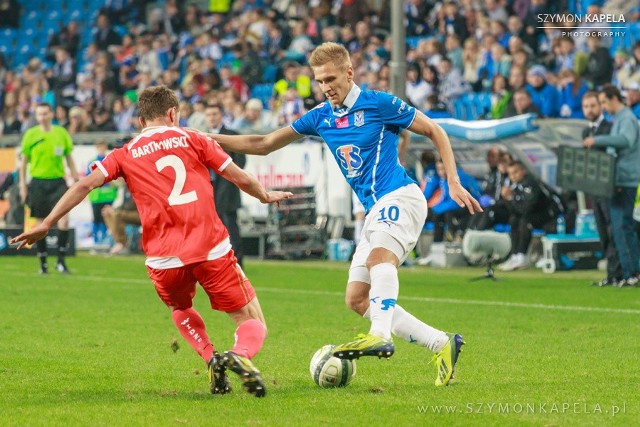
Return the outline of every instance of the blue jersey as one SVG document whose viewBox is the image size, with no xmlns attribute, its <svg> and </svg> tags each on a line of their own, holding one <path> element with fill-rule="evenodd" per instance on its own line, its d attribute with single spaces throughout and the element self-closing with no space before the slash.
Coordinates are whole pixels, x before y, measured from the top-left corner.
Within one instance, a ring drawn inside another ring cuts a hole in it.
<svg viewBox="0 0 640 427">
<path fill-rule="evenodd" d="M 291 124 L 292 129 L 299 134 L 322 137 L 339 166 L 344 176 L 368 212 L 381 197 L 399 188 L 414 182 L 407 174 L 398 159 L 398 135 L 402 129 L 409 127 L 415 118 L 416 110 L 411 106 L 395 96 L 378 91 L 362 90 L 355 84 L 344 101 L 345 106 L 334 110 L 329 102 L 323 102 Z"/>
</svg>

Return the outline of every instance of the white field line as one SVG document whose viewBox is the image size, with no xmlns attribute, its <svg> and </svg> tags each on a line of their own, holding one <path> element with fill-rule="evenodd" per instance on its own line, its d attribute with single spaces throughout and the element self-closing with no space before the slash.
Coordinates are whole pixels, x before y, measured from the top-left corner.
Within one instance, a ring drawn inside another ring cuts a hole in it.
<svg viewBox="0 0 640 427">
<path fill-rule="evenodd" d="M 421 297 L 413 296 L 404 296 L 400 295 L 399 301 L 403 300 L 423 302 L 431 302 L 452 304 L 515 308 L 566 311 L 625 314 L 640 315 L 640 309 L 611 308 L 603 307 L 573 306 L 515 302 L 484 300 L 472 300 L 448 298 Z M 278 288 L 268 287 L 255 287 L 258 294 L 263 293 L 283 293 L 327 296 L 344 298 L 343 292 L 300 289 Z M 71 280 L 79 280 L 92 282 L 111 283 L 131 283 L 151 285 L 150 279 L 130 278 L 120 278 L 79 275 L 72 275 L 68 277 Z M 14 271 L 6 271 L 7 275 L 26 277 L 34 277 L 34 273 L 30 273 Z"/>
</svg>

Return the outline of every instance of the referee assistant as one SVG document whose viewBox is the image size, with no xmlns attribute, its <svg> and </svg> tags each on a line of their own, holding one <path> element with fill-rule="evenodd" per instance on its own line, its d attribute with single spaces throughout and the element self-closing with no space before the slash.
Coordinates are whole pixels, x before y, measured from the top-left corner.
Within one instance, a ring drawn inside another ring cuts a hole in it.
<svg viewBox="0 0 640 427">
<path fill-rule="evenodd" d="M 48 215 L 67 189 L 63 159 L 65 158 L 72 177 L 76 182 L 79 178 L 71 153 L 73 148 L 71 136 L 63 127 L 52 124 L 53 114 L 52 107 L 46 103 L 41 103 L 36 106 L 35 117 L 38 124 L 25 132 L 21 143 L 22 159 L 20 166 L 20 193 L 22 201 L 31 207 L 31 216 L 37 219 L 38 225 Z M 58 231 L 58 260 L 56 266 L 56 270 L 62 273 L 69 273 L 65 260 L 69 233 L 68 228 L 68 215 L 64 215 L 57 223 Z M 47 251 L 45 239 L 37 241 L 37 250 L 40 261 L 40 274 L 48 274 Z M 28 185 L 26 178 L 27 165 L 29 165 L 29 172 L 32 179 Z"/>
</svg>

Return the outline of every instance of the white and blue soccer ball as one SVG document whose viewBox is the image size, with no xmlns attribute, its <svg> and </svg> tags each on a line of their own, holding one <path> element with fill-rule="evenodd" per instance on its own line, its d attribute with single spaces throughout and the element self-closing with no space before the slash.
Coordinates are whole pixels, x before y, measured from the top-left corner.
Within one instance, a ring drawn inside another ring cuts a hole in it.
<svg viewBox="0 0 640 427">
<path fill-rule="evenodd" d="M 337 346 L 333 345 L 326 345 L 316 351 L 311 360 L 310 365 L 310 373 L 312 378 L 316 384 L 323 388 L 342 387 L 346 386 L 352 381 L 356 374 L 356 365 L 355 360 L 340 359 L 332 355 L 332 351 Z"/>
</svg>

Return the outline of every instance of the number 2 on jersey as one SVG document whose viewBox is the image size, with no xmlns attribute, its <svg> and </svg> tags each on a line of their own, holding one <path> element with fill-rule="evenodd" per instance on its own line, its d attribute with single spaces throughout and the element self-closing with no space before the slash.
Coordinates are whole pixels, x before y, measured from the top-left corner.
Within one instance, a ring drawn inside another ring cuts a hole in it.
<svg viewBox="0 0 640 427">
<path fill-rule="evenodd" d="M 195 190 L 193 190 L 187 193 L 182 193 L 186 179 L 186 169 L 182 160 L 177 155 L 167 155 L 156 161 L 156 167 L 159 173 L 167 166 L 172 168 L 175 173 L 175 179 L 173 188 L 168 198 L 169 205 L 172 206 L 190 203 L 198 200 Z"/>
</svg>

